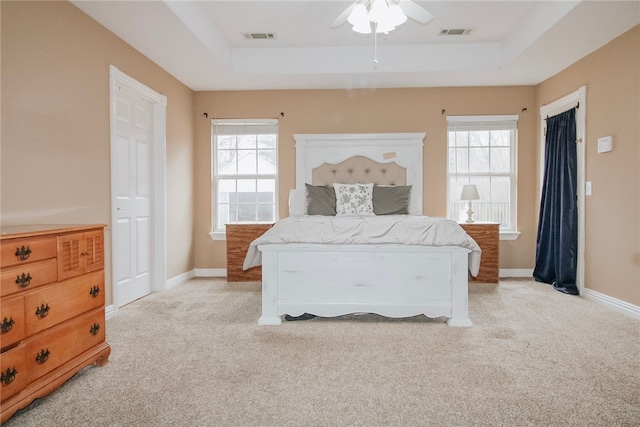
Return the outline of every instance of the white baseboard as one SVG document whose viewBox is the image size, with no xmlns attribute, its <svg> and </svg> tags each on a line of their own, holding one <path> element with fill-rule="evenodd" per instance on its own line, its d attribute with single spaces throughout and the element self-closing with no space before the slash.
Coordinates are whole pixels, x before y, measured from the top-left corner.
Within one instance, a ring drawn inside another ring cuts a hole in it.
<svg viewBox="0 0 640 427">
<path fill-rule="evenodd" d="M 116 311 L 114 305 L 112 304 L 113 305 L 105 306 L 105 317 L 107 320 L 113 317 L 115 317 L 116 313 Z"/>
<path fill-rule="evenodd" d="M 595 291 L 585 288 L 581 292 L 581 296 L 585 298 L 601 304 L 615 311 L 633 318 L 640 320 L 640 307 Z M 533 269 L 499 269 L 499 278 L 533 278 Z"/>
<path fill-rule="evenodd" d="M 174 277 L 170 279 L 166 282 L 165 290 L 169 289 L 173 287 L 181 284 L 196 276 L 196 274 L 195 270 L 191 270 Z"/>
<path fill-rule="evenodd" d="M 638 320 L 640 320 L 640 307 L 626 302 L 589 289 L 584 288 L 581 295 L 585 298 L 602 304 L 615 311 Z"/>
<path fill-rule="evenodd" d="M 196 268 L 195 271 L 195 277 L 226 277 L 227 274 L 226 269 L 222 268 L 212 268 L 206 269 Z"/>
<path fill-rule="evenodd" d="M 499 278 L 531 278 L 533 275 L 533 269 L 499 269 Z"/>
</svg>

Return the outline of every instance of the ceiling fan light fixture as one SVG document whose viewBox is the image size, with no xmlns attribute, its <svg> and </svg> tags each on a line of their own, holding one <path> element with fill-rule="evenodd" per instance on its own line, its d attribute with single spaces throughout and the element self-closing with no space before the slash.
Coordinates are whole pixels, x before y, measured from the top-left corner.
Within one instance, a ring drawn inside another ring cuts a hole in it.
<svg viewBox="0 0 640 427">
<path fill-rule="evenodd" d="M 395 26 L 391 25 L 388 21 L 384 21 L 376 23 L 376 33 L 382 33 L 387 34 L 392 31 L 395 30 Z"/>
<path fill-rule="evenodd" d="M 386 0 L 373 0 L 370 7 L 369 14 L 369 19 L 374 23 L 378 23 L 382 22 L 386 20 L 389 13 L 389 8 Z"/>
<path fill-rule="evenodd" d="M 354 6 L 346 21 L 353 25 L 352 31 L 364 34 L 368 34 L 372 33 L 371 24 L 375 25 L 376 33 L 388 33 L 406 21 L 407 17 L 397 3 L 391 0 L 359 0 Z"/>
<path fill-rule="evenodd" d="M 407 16 L 403 12 L 399 5 L 396 3 L 389 5 L 388 12 L 388 20 L 390 24 L 394 27 L 396 27 L 402 24 L 407 21 Z"/>
<path fill-rule="evenodd" d="M 369 25 L 369 18 L 368 11 L 366 6 L 364 2 L 360 2 L 355 4 L 351 12 L 348 17 L 348 22 L 354 26 L 361 27 L 365 25 Z"/>
<path fill-rule="evenodd" d="M 355 32 L 362 34 L 369 34 L 372 32 L 371 29 L 371 25 L 369 21 L 365 22 L 367 23 L 360 23 L 353 25 L 352 30 Z"/>
</svg>

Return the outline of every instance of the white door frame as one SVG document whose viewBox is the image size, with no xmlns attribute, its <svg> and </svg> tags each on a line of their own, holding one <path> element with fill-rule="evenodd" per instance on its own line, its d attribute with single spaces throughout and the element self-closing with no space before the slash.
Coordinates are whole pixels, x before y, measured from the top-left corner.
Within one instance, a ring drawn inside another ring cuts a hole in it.
<svg viewBox="0 0 640 427">
<path fill-rule="evenodd" d="M 116 174 L 114 170 L 116 150 L 116 97 L 118 86 L 125 86 L 148 101 L 153 104 L 153 123 L 151 147 L 151 157 L 152 161 L 151 170 L 152 187 L 151 196 L 151 269 L 150 267 L 152 291 L 161 291 L 166 289 L 166 255 L 167 249 L 166 236 L 167 232 L 166 219 L 166 112 L 167 98 L 150 88 L 120 71 L 117 67 L 110 65 L 110 123 L 111 165 L 111 229 L 112 265 L 111 269 L 113 301 L 114 311 L 118 310 L 117 278 L 115 272 L 116 249 L 120 246 L 116 243 L 117 235 L 112 231 L 116 229 Z"/>
<path fill-rule="evenodd" d="M 586 86 L 582 86 L 577 90 L 549 104 L 545 105 L 540 108 L 540 133 L 541 137 L 540 150 L 540 180 L 539 184 L 540 192 L 540 197 L 543 186 L 544 174 L 546 117 L 556 115 L 578 106 L 576 113 L 577 162 L 578 234 L 578 247 L 576 273 L 576 282 L 580 295 L 583 295 L 584 283 L 585 237 L 585 168 L 586 124 Z"/>
</svg>

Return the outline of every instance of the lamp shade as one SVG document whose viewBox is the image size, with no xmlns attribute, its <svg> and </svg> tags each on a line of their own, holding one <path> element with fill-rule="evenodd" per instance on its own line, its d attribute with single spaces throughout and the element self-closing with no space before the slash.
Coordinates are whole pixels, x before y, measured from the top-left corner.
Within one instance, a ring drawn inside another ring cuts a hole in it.
<svg viewBox="0 0 640 427">
<path fill-rule="evenodd" d="M 475 200 L 480 199 L 479 193 L 476 185 L 471 184 L 469 185 L 464 185 L 462 191 L 460 198 L 462 200 Z"/>
</svg>

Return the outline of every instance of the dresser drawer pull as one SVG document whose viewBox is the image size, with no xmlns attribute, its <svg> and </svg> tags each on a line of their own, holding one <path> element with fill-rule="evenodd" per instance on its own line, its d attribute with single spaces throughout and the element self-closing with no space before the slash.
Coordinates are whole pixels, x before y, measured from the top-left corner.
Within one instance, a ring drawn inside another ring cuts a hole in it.
<svg viewBox="0 0 640 427">
<path fill-rule="evenodd" d="M 48 315 L 50 308 L 48 304 L 41 304 L 41 306 L 37 308 L 35 314 L 41 319 L 45 318 Z"/>
<path fill-rule="evenodd" d="M 97 323 L 95 323 L 91 326 L 90 331 L 91 335 L 95 335 L 94 336 L 98 334 L 100 329 L 100 325 Z"/>
<path fill-rule="evenodd" d="M 26 249 L 24 245 L 21 247 L 16 249 L 15 255 L 19 260 L 24 261 L 28 259 L 32 251 L 31 251 L 30 247 L 26 246 Z"/>
<path fill-rule="evenodd" d="M 15 322 L 12 318 L 7 319 L 7 317 L 5 317 L 2 322 L 2 324 L 0 328 L 2 334 L 8 333 L 12 328 Z"/>
<path fill-rule="evenodd" d="M 49 349 L 42 349 L 41 352 L 36 355 L 35 361 L 39 364 L 41 365 L 45 363 L 50 355 L 50 353 Z"/>
<path fill-rule="evenodd" d="M 7 368 L 6 372 L 2 372 L 0 375 L 0 381 L 3 385 L 7 385 L 11 384 L 14 380 L 16 375 L 18 372 L 15 368 Z"/>
<path fill-rule="evenodd" d="M 90 292 L 89 292 L 93 298 L 95 298 L 99 295 L 100 291 L 100 288 L 97 286 L 93 286 L 90 290 Z"/>
<path fill-rule="evenodd" d="M 28 272 L 25 276 L 25 273 L 20 274 L 22 275 L 17 276 L 15 282 L 20 288 L 24 288 L 28 287 L 32 278 Z"/>
</svg>

